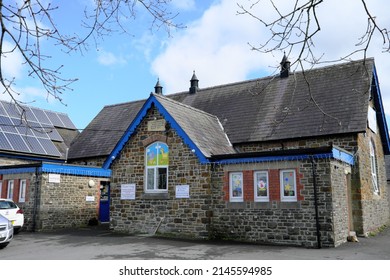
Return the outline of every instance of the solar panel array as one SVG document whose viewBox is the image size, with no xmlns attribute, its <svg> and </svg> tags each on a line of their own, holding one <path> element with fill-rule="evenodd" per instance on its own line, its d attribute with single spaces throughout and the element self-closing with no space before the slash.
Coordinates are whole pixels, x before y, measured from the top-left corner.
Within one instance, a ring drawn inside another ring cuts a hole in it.
<svg viewBox="0 0 390 280">
<path fill-rule="evenodd" d="M 37 108 L 24 106 L 21 108 L 13 103 L 4 101 L 0 101 L 0 150 L 4 150 L 50 156 L 60 157 L 61 154 L 53 142 L 64 142 L 61 136 L 55 127 L 75 130 L 76 128 L 69 118 L 66 114 L 45 110 Z"/>
</svg>

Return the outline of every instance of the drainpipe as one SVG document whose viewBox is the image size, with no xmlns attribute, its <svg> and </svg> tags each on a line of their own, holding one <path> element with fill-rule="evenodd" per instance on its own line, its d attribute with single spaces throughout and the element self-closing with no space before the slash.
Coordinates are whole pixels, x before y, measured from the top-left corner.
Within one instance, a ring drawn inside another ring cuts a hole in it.
<svg viewBox="0 0 390 280">
<path fill-rule="evenodd" d="M 314 161 L 313 157 L 310 157 L 312 166 L 313 185 L 314 193 L 314 202 L 315 212 L 316 226 L 317 244 L 317 248 L 320 249 L 321 247 L 321 238 L 320 227 L 318 209 L 318 196 L 316 178 L 316 165 Z"/>
<path fill-rule="evenodd" d="M 39 201 L 39 186 L 40 182 L 39 177 L 39 167 L 36 167 L 35 172 L 35 191 L 33 209 L 33 215 L 32 220 L 33 218 L 32 225 L 32 230 L 34 233 L 36 229 L 37 211 L 38 213 Z"/>
</svg>

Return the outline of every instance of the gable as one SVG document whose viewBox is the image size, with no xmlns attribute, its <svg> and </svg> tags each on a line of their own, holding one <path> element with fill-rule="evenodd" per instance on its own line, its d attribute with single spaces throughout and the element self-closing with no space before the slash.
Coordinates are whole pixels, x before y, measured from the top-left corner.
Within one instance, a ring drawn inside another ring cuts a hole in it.
<svg viewBox="0 0 390 280">
<path fill-rule="evenodd" d="M 131 124 L 119 141 L 104 163 L 102 168 L 109 168 L 111 164 L 121 151 L 125 145 L 142 121 L 151 107 L 155 106 L 159 112 L 169 124 L 177 133 L 181 137 L 183 141 L 193 152 L 197 156 L 201 162 L 208 162 L 208 158 L 219 153 L 228 154 L 236 153 L 224 132 L 222 126 L 216 117 L 191 107 L 179 103 L 159 95 L 152 94 L 144 104 Z"/>
</svg>

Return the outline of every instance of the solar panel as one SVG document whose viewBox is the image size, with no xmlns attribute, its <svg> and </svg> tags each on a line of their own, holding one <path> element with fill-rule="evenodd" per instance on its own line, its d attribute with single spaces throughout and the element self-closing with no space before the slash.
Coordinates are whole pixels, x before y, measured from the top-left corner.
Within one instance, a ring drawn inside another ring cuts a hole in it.
<svg viewBox="0 0 390 280">
<path fill-rule="evenodd" d="M 33 107 L 23 106 L 22 109 L 14 103 L 4 101 L 0 101 L 0 150 L 7 150 L 17 152 L 62 157 L 60 153 L 53 141 L 63 143 L 63 139 L 56 128 L 77 129 L 66 114 L 49 111 Z"/>
<path fill-rule="evenodd" d="M 26 142 L 32 153 L 38 154 L 42 154 L 45 155 L 46 153 L 46 152 L 41 145 L 39 140 L 38 139 L 34 137 L 27 136 L 24 138 Z"/>
<path fill-rule="evenodd" d="M 15 126 L 9 117 L 4 116 L 0 116 L 0 125 L 3 131 L 5 132 L 18 133 L 18 132 L 15 127 Z"/>
<path fill-rule="evenodd" d="M 10 103 L 6 102 L 3 101 L 2 103 L 4 107 L 4 108 L 10 117 L 14 117 L 19 118 L 21 117 L 21 114 L 18 108 L 14 103 Z"/>
<path fill-rule="evenodd" d="M 29 122 L 31 121 L 34 122 L 38 122 L 37 118 L 35 116 L 30 107 L 25 107 L 24 110 L 25 108 L 26 117 Z"/>
<path fill-rule="evenodd" d="M 31 108 L 32 111 L 39 122 L 43 124 L 51 124 L 50 120 L 49 119 L 46 115 L 44 111 L 40 109 L 36 108 Z"/>
<path fill-rule="evenodd" d="M 61 156 L 60 152 L 58 150 L 51 140 L 47 139 L 39 138 L 37 138 L 42 146 L 45 150 L 48 155 L 59 156 Z"/>
<path fill-rule="evenodd" d="M 76 129 L 76 128 L 68 116 L 64 114 L 57 113 L 58 118 L 59 117 L 66 128 L 75 129 Z"/>
<path fill-rule="evenodd" d="M 14 151 L 17 151 L 30 153 L 30 150 L 23 139 L 21 135 L 9 133 L 3 133 L 11 144 Z"/>
<path fill-rule="evenodd" d="M 12 147 L 9 143 L 3 132 L 0 132 L 0 149 L 8 150 L 12 149 Z"/>
<path fill-rule="evenodd" d="M 2 104 L 2 102 L 0 102 L 0 115 L 5 116 L 7 116 L 6 110 L 4 108 Z"/>
<path fill-rule="evenodd" d="M 47 111 L 45 111 L 45 112 L 47 116 L 50 120 L 53 125 L 59 127 L 65 127 L 61 120 L 57 115 L 55 112 Z"/>
<path fill-rule="evenodd" d="M 61 142 L 63 142 L 63 139 L 56 129 L 53 126 L 53 129 L 49 131 L 48 132 L 47 134 L 50 139 L 54 141 Z"/>
</svg>

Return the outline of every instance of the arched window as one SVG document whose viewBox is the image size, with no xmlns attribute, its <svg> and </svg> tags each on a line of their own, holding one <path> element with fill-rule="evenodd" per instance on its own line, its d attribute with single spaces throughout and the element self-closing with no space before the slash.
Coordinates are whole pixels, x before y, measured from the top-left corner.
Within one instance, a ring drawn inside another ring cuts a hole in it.
<svg viewBox="0 0 390 280">
<path fill-rule="evenodd" d="M 375 149 L 374 145 L 372 141 L 370 141 L 370 157 L 371 171 L 371 175 L 373 187 L 374 193 L 379 194 L 378 178 L 377 173 L 377 164 L 376 160 Z"/>
<path fill-rule="evenodd" d="M 145 156 L 146 160 L 145 167 L 145 175 L 146 179 L 145 188 L 146 192 L 166 192 L 168 185 L 168 177 L 169 155 L 169 150 L 168 146 L 164 143 L 160 142 L 155 142 L 146 148 Z"/>
</svg>

